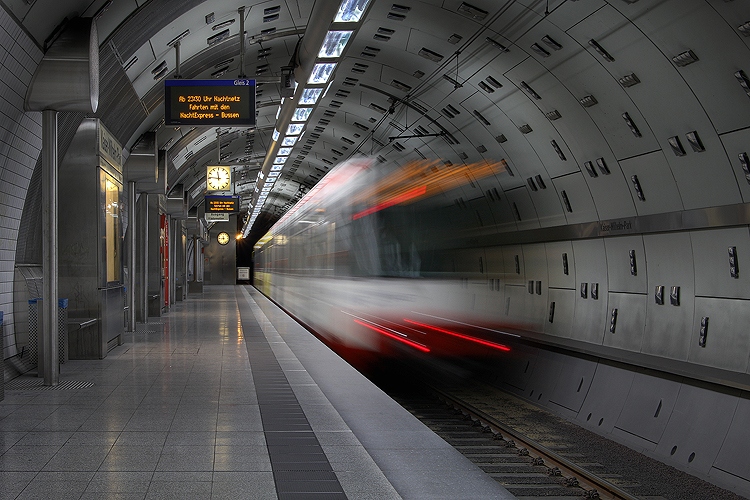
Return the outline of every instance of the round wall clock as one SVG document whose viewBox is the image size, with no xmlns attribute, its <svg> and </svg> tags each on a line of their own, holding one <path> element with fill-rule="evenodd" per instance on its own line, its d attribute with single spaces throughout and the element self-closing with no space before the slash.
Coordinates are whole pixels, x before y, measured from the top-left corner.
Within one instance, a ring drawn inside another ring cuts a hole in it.
<svg viewBox="0 0 750 500">
<path fill-rule="evenodd" d="M 217 235 L 217 241 L 220 245 L 224 245 L 228 244 L 230 240 L 230 235 L 226 232 L 222 232 Z"/>
<path fill-rule="evenodd" d="M 207 170 L 207 189 L 210 191 L 223 191 L 229 189 L 231 182 L 231 170 L 229 166 L 209 166 Z"/>
</svg>

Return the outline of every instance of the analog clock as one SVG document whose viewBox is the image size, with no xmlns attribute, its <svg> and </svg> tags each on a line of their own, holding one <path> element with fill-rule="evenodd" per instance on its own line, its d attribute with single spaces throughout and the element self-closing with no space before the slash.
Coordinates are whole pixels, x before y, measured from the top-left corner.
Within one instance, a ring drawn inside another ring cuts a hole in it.
<svg viewBox="0 0 750 500">
<path fill-rule="evenodd" d="M 222 232 L 217 235 L 217 241 L 220 245 L 224 245 L 228 244 L 230 240 L 230 235 L 226 232 Z"/>
<path fill-rule="evenodd" d="M 212 191 L 223 191 L 229 189 L 231 182 L 231 170 L 229 166 L 207 166 L 207 190 Z"/>
</svg>

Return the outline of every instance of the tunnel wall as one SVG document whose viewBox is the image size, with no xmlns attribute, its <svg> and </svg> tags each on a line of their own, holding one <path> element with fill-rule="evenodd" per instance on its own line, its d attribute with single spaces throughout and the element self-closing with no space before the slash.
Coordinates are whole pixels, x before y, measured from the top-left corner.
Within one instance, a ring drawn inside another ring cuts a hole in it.
<svg viewBox="0 0 750 500">
<path fill-rule="evenodd" d="M 42 57 L 42 52 L 26 33 L 4 9 L 0 6 L 0 114 L 0 213 L 0 308 L 4 313 L 4 337 L 5 357 L 11 357 L 17 353 L 15 337 L 15 317 L 13 305 L 13 287 L 19 229 L 27 194 L 34 169 L 41 150 L 41 113 L 24 112 L 23 107 L 25 94 L 34 72 Z"/>
</svg>

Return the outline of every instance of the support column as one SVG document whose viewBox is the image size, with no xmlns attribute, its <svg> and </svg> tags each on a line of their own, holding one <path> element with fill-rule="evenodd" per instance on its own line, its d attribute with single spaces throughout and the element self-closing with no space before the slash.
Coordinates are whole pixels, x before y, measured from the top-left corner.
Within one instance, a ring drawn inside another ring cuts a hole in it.
<svg viewBox="0 0 750 500">
<path fill-rule="evenodd" d="M 45 386 L 56 386 L 59 382 L 58 341 L 58 219 L 58 185 L 57 114 L 55 110 L 43 110 L 42 115 L 42 220 L 43 246 L 43 302 L 42 309 L 43 327 L 41 343 L 41 356 L 37 374 L 43 374 Z"/>
<path fill-rule="evenodd" d="M 129 306 L 128 313 L 128 332 L 135 332 L 136 328 L 136 283 L 137 281 L 135 276 L 136 268 L 137 235 L 136 234 L 138 226 L 136 219 L 136 182 L 130 181 L 128 184 L 128 217 L 129 229 L 128 252 L 129 259 L 128 266 L 129 270 L 127 288 L 128 286 L 128 302 Z"/>
</svg>

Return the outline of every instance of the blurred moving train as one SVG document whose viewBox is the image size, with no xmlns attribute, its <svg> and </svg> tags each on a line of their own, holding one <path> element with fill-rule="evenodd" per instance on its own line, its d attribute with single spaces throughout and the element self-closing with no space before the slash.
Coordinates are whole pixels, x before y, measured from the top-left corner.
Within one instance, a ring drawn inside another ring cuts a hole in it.
<svg viewBox="0 0 750 500">
<path fill-rule="evenodd" d="M 468 226 L 476 225 L 476 217 L 471 222 L 458 213 L 464 204 L 461 188 L 492 177 L 505 170 L 505 162 L 486 162 L 458 165 L 436 160 L 411 161 L 401 166 L 380 164 L 376 161 L 357 159 L 338 165 L 276 224 L 256 246 L 254 279 L 257 287 L 307 326 L 339 346 L 384 354 L 410 351 L 442 356 L 468 356 L 510 351 L 504 340 L 517 336 L 501 326 L 509 324 L 499 294 L 493 293 L 503 285 L 502 269 L 491 270 L 483 252 L 475 249 L 456 247 L 456 235 Z"/>
</svg>

